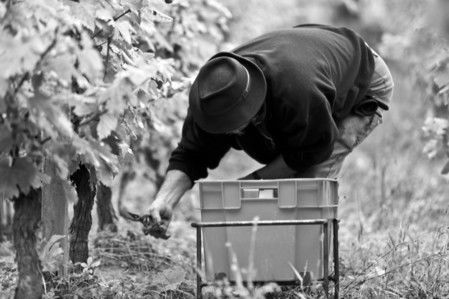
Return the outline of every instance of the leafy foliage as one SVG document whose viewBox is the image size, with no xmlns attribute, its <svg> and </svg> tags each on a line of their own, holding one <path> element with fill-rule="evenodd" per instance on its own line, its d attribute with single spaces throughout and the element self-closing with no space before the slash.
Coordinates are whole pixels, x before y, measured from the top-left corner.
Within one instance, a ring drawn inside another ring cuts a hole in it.
<svg viewBox="0 0 449 299">
<path fill-rule="evenodd" d="M 198 43 L 189 41 L 200 34 L 223 40 L 226 21 L 231 14 L 216 1 L 180 1 L 168 8 L 160 2 L 135 0 L 67 1 L 60 0 L 40 1 L 9 1 L 0 3 L 0 42 L 1 46 L 0 65 L 3 71 L 0 77 L 0 152 L 3 167 L 10 179 L 0 185 L 0 192 L 5 194 L 6 198 L 16 197 L 19 191 L 27 192 L 30 186 L 38 189 L 44 183 L 41 164 L 46 159 L 51 160 L 59 166 L 61 179 L 65 180 L 81 161 L 95 166 L 99 180 L 106 185 L 111 185 L 113 177 L 123 165 L 124 157 L 132 153 L 129 145 L 149 131 L 163 131 L 164 126 L 171 125 L 183 117 L 182 113 L 169 121 L 159 121 L 166 116 L 153 114 L 154 101 L 163 98 L 169 98 L 188 87 L 186 76 L 198 67 L 199 55 L 191 55 Z M 112 144 L 104 141 L 111 136 L 115 137 L 114 143 L 119 146 L 118 159 L 111 151 Z M 14 162 L 6 169 L 7 159 Z M 169 132 L 165 138 L 171 138 L 174 132 Z M 31 170 L 28 176 L 19 175 Z"/>
<path fill-rule="evenodd" d="M 185 91 L 190 83 L 189 76 L 197 69 L 203 53 L 198 50 L 206 48 L 215 53 L 215 43 L 225 38 L 224 27 L 231 14 L 214 0 L 179 1 L 169 7 L 161 1 L 125 0 L 92 0 L 70 1 L 66 0 L 32 1 L 7 0 L 0 3 L 0 94 L 0 193 L 3 199 L 11 199 L 33 188 L 37 189 L 54 180 L 63 186 L 67 200 L 77 196 L 68 179 L 81 163 L 91 165 L 95 170 L 95 175 L 104 185 L 111 186 L 117 172 L 132 163 L 134 153 L 141 151 L 142 141 L 147 142 L 155 167 L 165 158 L 174 144 L 173 136 L 177 136 L 185 112 L 179 102 L 185 100 Z M 50 240 L 40 251 L 45 270 L 56 270 L 61 252 L 56 240 Z M 71 277 L 82 286 L 98 279 L 91 270 L 99 265 L 89 263 L 81 266 L 86 270 L 77 277 Z M 50 177 L 44 173 L 44 163 L 56 164 L 56 176 Z M 160 102 L 166 102 L 165 108 L 157 110 Z M 155 172 L 162 172 L 163 165 L 155 168 Z M 68 283 L 60 281 L 59 285 L 64 289 Z"/>
<path fill-rule="evenodd" d="M 26 158 L 18 158 L 14 160 L 6 158 L 0 159 L 0 189 L 3 195 L 7 198 L 18 196 L 20 191 L 27 193 L 31 187 L 34 188 L 40 188 L 44 183 L 49 181 L 48 177 L 37 169 L 30 159 Z"/>
<path fill-rule="evenodd" d="M 110 149 L 101 142 L 102 137 L 108 136 L 118 125 L 117 119 L 128 110 L 135 112 L 131 103 L 138 106 L 139 102 L 133 92 L 135 88 L 157 77 L 168 81 L 169 74 L 159 75 L 158 70 L 146 75 L 145 70 L 151 68 L 154 59 L 143 61 L 142 67 L 138 69 L 123 63 L 108 84 L 103 78 L 103 62 L 99 52 L 94 46 L 96 41 L 93 30 L 104 31 L 101 25 L 106 13 L 91 17 L 93 28 L 87 19 L 81 20 L 61 1 L 42 2 L 38 1 L 21 2 L 9 1 L 6 5 L 6 11 L 2 21 L 2 48 L 1 63 L 6 71 L 2 73 L 1 105 L 2 143 L 2 156 L 14 159 L 15 172 L 8 171 L 11 180 L 23 180 L 19 185 L 25 193 L 30 186 L 40 187 L 32 177 L 15 175 L 21 172 L 28 172 L 32 161 L 37 165 L 31 173 L 37 176 L 39 165 L 44 159 L 51 159 L 60 167 L 62 179 L 66 179 L 68 174 L 65 169 L 79 161 L 87 162 L 95 166 L 100 174 L 116 173 L 118 167 L 116 158 L 111 155 Z M 72 6 L 94 5 L 93 11 L 100 11 L 109 4 L 105 2 L 72 3 Z M 96 126 L 84 126 L 95 118 L 99 119 Z M 7 198 L 17 195 L 9 190 Z M 28 164 L 21 163 L 25 156 Z M 113 13 L 117 9 L 110 8 L 109 13 Z M 106 175 L 100 175 L 100 179 L 105 179 Z"/>
</svg>

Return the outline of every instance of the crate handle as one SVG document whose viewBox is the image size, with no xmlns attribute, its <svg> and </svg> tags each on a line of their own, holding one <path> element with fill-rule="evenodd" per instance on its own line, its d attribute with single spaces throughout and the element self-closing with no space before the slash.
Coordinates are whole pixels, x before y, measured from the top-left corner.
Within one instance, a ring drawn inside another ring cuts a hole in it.
<svg viewBox="0 0 449 299">
<path fill-rule="evenodd" d="M 296 203 L 294 204 L 279 204 L 279 208 L 282 209 L 294 209 L 298 207 Z"/>
<path fill-rule="evenodd" d="M 276 187 L 264 187 L 249 186 L 245 187 L 241 187 L 241 191 L 240 193 L 241 199 L 277 199 L 279 195 L 279 189 Z"/>
</svg>

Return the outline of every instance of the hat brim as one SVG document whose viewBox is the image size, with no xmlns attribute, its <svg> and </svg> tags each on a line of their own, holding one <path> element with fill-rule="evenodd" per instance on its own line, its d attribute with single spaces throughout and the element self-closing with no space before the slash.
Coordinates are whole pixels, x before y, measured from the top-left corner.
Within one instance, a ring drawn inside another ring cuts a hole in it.
<svg viewBox="0 0 449 299">
<path fill-rule="evenodd" d="M 220 52 L 213 56 L 211 59 L 222 56 L 227 56 L 236 59 L 248 70 L 250 78 L 250 84 L 246 98 L 225 114 L 211 116 L 202 112 L 200 106 L 192 103 L 198 103 L 199 99 L 198 90 L 198 85 L 197 80 L 194 81 L 189 96 L 189 104 L 192 112 L 193 118 L 200 128 L 207 132 L 215 134 L 224 134 L 238 129 L 249 123 L 251 119 L 255 116 L 262 106 L 265 100 L 267 87 L 265 78 L 261 69 L 253 62 L 237 54 L 229 52 Z"/>
</svg>

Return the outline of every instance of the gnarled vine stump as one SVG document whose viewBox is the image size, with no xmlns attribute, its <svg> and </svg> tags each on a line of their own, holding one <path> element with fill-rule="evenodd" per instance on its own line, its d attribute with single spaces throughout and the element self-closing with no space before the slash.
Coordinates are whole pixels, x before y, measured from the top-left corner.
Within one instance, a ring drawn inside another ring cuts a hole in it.
<svg viewBox="0 0 449 299">
<path fill-rule="evenodd" d="M 70 228 L 70 247 L 69 254 L 70 258 L 73 263 L 82 262 L 86 262 L 88 258 L 88 237 L 92 224 L 92 219 L 91 212 L 93 207 L 96 189 L 96 180 L 94 174 L 94 170 L 90 171 L 88 166 L 82 164 L 71 176 L 70 178 L 75 185 L 78 196 L 78 200 L 74 207 L 74 214 Z"/>
<path fill-rule="evenodd" d="M 20 194 L 19 197 L 14 199 L 14 209 L 15 211 L 13 219 L 13 240 L 16 251 L 16 257 L 18 273 L 18 281 L 14 298 L 19 299 L 26 298 L 28 299 L 41 298 L 43 293 L 43 282 L 41 269 L 41 265 L 36 248 L 36 233 L 41 217 L 41 191 L 31 189 L 28 194 Z"/>
</svg>

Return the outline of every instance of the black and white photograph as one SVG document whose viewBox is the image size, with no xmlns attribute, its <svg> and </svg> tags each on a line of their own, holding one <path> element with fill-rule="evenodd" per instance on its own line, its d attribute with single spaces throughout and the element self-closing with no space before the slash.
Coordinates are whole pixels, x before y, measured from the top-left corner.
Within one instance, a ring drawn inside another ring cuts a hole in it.
<svg viewBox="0 0 449 299">
<path fill-rule="evenodd" d="M 132 299 L 281 299 L 296 298 L 449 299 L 449 0 L 0 0 L 0 299 Z"/>
</svg>

